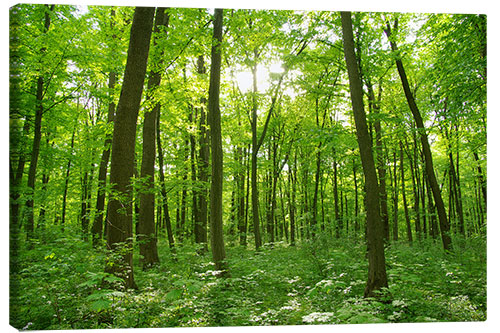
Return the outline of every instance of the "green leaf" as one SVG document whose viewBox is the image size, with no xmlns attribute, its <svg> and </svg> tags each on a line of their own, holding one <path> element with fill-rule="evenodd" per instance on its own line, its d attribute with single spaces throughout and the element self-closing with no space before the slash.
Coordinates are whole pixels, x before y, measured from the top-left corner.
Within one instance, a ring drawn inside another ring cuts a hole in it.
<svg viewBox="0 0 500 333">
<path fill-rule="evenodd" d="M 110 300 L 102 299 L 98 299 L 90 304 L 90 309 L 93 311 L 99 312 L 110 308 L 112 303 Z"/>
<path fill-rule="evenodd" d="M 174 289 L 172 290 L 166 294 L 166 298 L 169 300 L 174 300 L 178 298 L 182 295 L 183 291 L 184 290 L 178 289 Z"/>
<path fill-rule="evenodd" d="M 382 323 L 387 322 L 382 319 L 376 317 L 371 314 L 367 313 L 360 313 L 362 314 L 357 314 L 351 318 L 350 317 L 349 323 L 355 324 L 372 323 Z"/>
</svg>

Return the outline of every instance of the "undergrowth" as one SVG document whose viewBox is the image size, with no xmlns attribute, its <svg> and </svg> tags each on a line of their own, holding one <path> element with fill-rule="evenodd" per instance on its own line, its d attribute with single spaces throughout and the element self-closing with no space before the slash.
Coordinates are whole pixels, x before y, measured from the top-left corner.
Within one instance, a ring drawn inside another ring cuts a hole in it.
<svg viewBox="0 0 500 333">
<path fill-rule="evenodd" d="M 93 249 L 89 243 L 67 234 L 46 230 L 42 241 L 36 241 L 31 248 L 22 247 L 18 259 L 18 273 L 10 276 L 17 289 L 10 297 L 11 326 L 27 330 L 150 327 L 280 325 L 382 323 L 447 321 L 482 321 L 486 319 L 486 257 L 485 239 L 480 238 L 454 239 L 454 252 L 444 253 L 439 244 L 428 239 L 411 245 L 396 242 L 386 248 L 386 259 L 389 287 L 379 299 L 366 299 L 362 297 L 367 275 L 366 247 L 360 241 L 321 238 L 291 246 L 283 242 L 265 245 L 259 252 L 239 246 L 227 247 L 227 255 L 231 278 L 217 278 L 209 253 L 201 253 L 200 248 L 194 245 L 179 246 L 172 255 L 165 240 L 159 240 L 160 265 L 143 272 L 139 267 L 137 254 L 135 276 L 139 290 L 124 290 L 112 287 L 119 279 L 102 271 L 107 254 L 104 248 Z"/>
</svg>

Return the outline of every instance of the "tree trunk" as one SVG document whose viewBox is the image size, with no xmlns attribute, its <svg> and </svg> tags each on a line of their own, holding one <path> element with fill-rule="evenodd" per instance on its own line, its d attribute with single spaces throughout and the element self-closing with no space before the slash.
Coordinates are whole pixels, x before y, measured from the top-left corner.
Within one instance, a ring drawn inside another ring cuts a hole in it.
<svg viewBox="0 0 500 333">
<path fill-rule="evenodd" d="M 379 183 L 381 215 L 384 227 L 384 238 L 387 243 L 389 240 L 389 221 L 387 200 L 386 179 L 386 162 L 384 158 L 384 155 L 382 139 L 382 132 L 381 123 L 379 117 L 380 111 L 381 87 L 379 87 L 378 97 L 376 100 L 372 85 L 368 84 L 369 98 L 371 101 L 371 109 L 376 117 L 373 125 L 375 130 L 375 137 L 377 168 Z"/>
<path fill-rule="evenodd" d="M 421 115 L 409 86 L 408 79 L 398 52 L 397 45 L 391 37 L 391 29 L 388 23 L 386 33 L 390 42 L 393 52 L 397 55 L 396 64 L 406 98 L 416 124 L 420 137 L 425 159 L 426 170 L 437 210 L 441 233 L 443 248 L 447 251 L 452 250 L 452 246 L 450 234 L 450 227 L 447 219 L 446 212 L 434 169 L 431 150 Z"/>
<path fill-rule="evenodd" d="M 147 99 L 153 100 L 150 110 L 146 109 L 144 113 L 141 173 L 140 177 L 144 182 L 144 186 L 140 191 L 140 208 L 138 224 L 139 228 L 138 236 L 139 246 L 143 268 L 149 268 L 159 263 L 159 259 L 157 247 L 157 237 L 155 231 L 155 204 L 154 183 L 156 148 L 156 126 L 157 114 L 162 105 L 154 99 L 154 93 L 159 87 L 161 80 L 161 70 L 157 67 L 151 70 L 148 81 L 148 92 Z M 156 9 L 155 24 L 155 33 L 159 33 L 162 27 L 167 27 L 169 17 L 165 8 L 160 7 Z M 153 41 L 153 47 L 158 49 L 156 37 Z M 158 50 L 152 49 L 153 53 Z M 157 66 L 160 64 L 153 64 Z"/>
<path fill-rule="evenodd" d="M 366 197 L 367 225 L 367 237 L 368 259 L 369 263 L 368 272 L 368 279 L 364 294 L 365 297 L 375 297 L 377 291 L 388 286 L 385 263 L 384 244 L 384 229 L 380 215 L 379 192 L 379 187 L 372 149 L 370 136 L 368 130 L 363 103 L 363 96 L 361 82 L 354 50 L 354 44 L 352 28 L 351 12 L 341 12 L 342 29 L 346 66 L 348 71 L 350 91 L 354 117 L 356 128 L 356 132 L 365 179 Z"/>
<path fill-rule="evenodd" d="M 212 254 L 216 270 L 221 271 L 220 276 L 226 276 L 229 274 L 227 265 L 225 261 L 226 256 L 223 235 L 223 222 L 222 218 L 223 210 L 223 155 L 222 146 L 220 110 L 219 105 L 220 83 L 221 57 L 222 29 L 223 9 L 215 9 L 214 18 L 213 41 L 211 53 L 210 83 L 209 87 L 208 108 L 208 115 L 211 137 L 212 165 L 212 173 L 210 195 L 210 229 Z"/>
<path fill-rule="evenodd" d="M 357 235 L 360 229 L 359 216 L 358 218 L 359 208 L 359 200 L 358 189 L 357 178 L 356 167 L 356 163 L 353 159 L 353 178 L 354 182 L 355 200 L 354 215 L 355 221 L 354 225 L 355 235 Z"/>
<path fill-rule="evenodd" d="M 37 166 L 39 156 L 41 136 L 41 127 L 42 117 L 44 110 L 43 105 L 44 91 L 45 87 L 43 74 L 37 77 L 37 83 L 35 109 L 34 134 L 30 164 L 27 184 L 30 191 L 26 202 L 27 214 L 26 228 L 27 238 L 29 239 L 33 236 L 34 228 L 34 205 L 35 185 Z M 47 7 L 44 16 L 44 28 L 43 33 L 47 33 L 51 23 L 49 11 L 53 11 L 56 5 L 44 5 Z M 41 54 L 47 51 L 45 47 L 40 50 Z"/>
<path fill-rule="evenodd" d="M 246 235 L 247 231 L 247 227 L 245 223 L 245 175 L 244 154 L 244 150 L 240 147 L 236 147 L 236 160 L 238 169 L 236 172 L 236 181 L 237 187 L 236 191 L 237 195 L 237 219 L 239 238 L 239 244 L 246 247 L 247 241 Z"/>
<path fill-rule="evenodd" d="M 112 135 L 107 135 L 104 144 L 104 149 L 101 156 L 98 174 L 98 187 L 95 218 L 92 228 L 92 237 L 94 247 L 102 237 L 103 222 L 106 191 L 105 192 L 107 174 L 112 142 Z M 113 100 L 113 96 L 111 95 L 112 99 L 108 106 L 107 123 L 110 124 L 113 122 L 116 105 Z M 110 72 L 109 74 L 108 87 L 111 93 L 113 91 L 116 81 L 116 72 Z"/>
<path fill-rule="evenodd" d="M 257 91 L 257 77 L 256 79 L 257 68 L 256 63 L 252 69 L 253 79 L 252 113 L 251 116 L 252 144 L 251 164 L 251 168 L 252 210 L 253 232 L 254 232 L 255 246 L 256 250 L 259 250 L 262 244 L 260 228 L 259 213 L 259 199 L 257 177 L 257 157 L 259 146 L 258 148 L 257 127 L 257 101 L 256 97 Z"/>
<path fill-rule="evenodd" d="M 400 151 L 400 162 L 401 184 L 401 190 L 402 194 L 405 217 L 405 218 L 407 230 L 407 237 L 410 244 L 414 241 L 413 240 L 411 226 L 408 208 L 405 186 L 405 181 L 403 157 L 403 148 L 402 143 L 403 142 L 399 141 Z"/>
<path fill-rule="evenodd" d="M 125 70 L 122 87 L 115 118 L 113 135 L 110 180 L 114 194 L 110 198 L 108 206 L 109 210 L 107 240 L 108 249 L 114 251 L 118 256 L 118 262 L 107 262 L 106 271 L 114 274 L 124 279 L 126 288 L 138 288 L 134 280 L 132 256 L 133 252 L 132 241 L 132 194 L 130 189 L 131 181 L 134 171 L 136 131 L 137 121 L 146 71 L 155 7 L 136 7 L 131 28 L 129 45 Z"/>
<path fill-rule="evenodd" d="M 64 232 L 64 230 L 66 222 L 66 214 L 67 196 L 69 181 L 70 172 L 72 159 L 72 153 L 74 146 L 74 142 L 76 129 L 76 125 L 75 124 L 73 131 L 71 140 L 70 149 L 71 156 L 68 160 L 68 163 L 66 168 L 65 183 L 63 193 L 62 205 L 61 222 L 61 231 Z"/>
<path fill-rule="evenodd" d="M 394 150 L 393 155 L 393 208 L 394 212 L 393 219 L 393 239 L 394 241 L 398 241 L 398 236 L 399 232 L 398 227 L 398 194 L 397 173 L 397 157 L 396 150 Z"/>
<path fill-rule="evenodd" d="M 173 250 L 175 245 L 171 223 L 171 220 L 169 212 L 168 200 L 166 187 L 165 183 L 164 168 L 163 152 L 162 147 L 160 133 L 160 109 L 156 114 L 157 119 L 156 124 L 156 134 L 158 157 L 159 176 L 160 180 L 161 188 L 161 195 L 163 206 L 163 213 L 164 223 L 167 230 L 167 235 L 170 249 Z"/>
<path fill-rule="evenodd" d="M 107 134 L 104 144 L 104 149 L 101 156 L 98 174 L 98 187 L 95 217 L 92 227 L 92 238 L 93 244 L 95 247 L 102 238 L 103 228 L 103 220 L 105 212 L 105 201 L 106 191 L 105 191 L 108 167 L 111 150 L 112 140 L 112 136 Z M 109 74 L 108 83 L 108 88 L 110 92 L 110 102 L 108 106 L 107 123 L 110 124 L 113 122 L 116 106 L 113 93 L 116 82 L 116 73 L 112 70 Z M 111 11 L 111 27 L 113 27 L 113 22 L 115 14 L 114 8 Z"/>
<path fill-rule="evenodd" d="M 296 194 L 296 190 L 297 168 L 297 151 L 295 151 L 294 156 L 294 161 L 292 169 L 289 173 L 289 182 L 291 183 L 290 196 L 289 208 L 290 220 L 290 245 L 295 246 L 295 236 L 296 222 L 295 220 L 296 202 L 295 198 Z"/>
<path fill-rule="evenodd" d="M 198 225 L 199 241 L 204 244 L 204 249 L 208 251 L 208 200 L 207 202 L 208 192 L 206 184 L 209 182 L 209 175 L 208 173 L 210 165 L 209 161 L 210 157 L 209 131 L 207 128 L 207 118 L 205 109 L 201 106 L 200 111 L 200 133 L 199 164 L 199 181 L 203 184 L 199 192 L 199 197 L 198 201 L 199 207 L 199 221 Z M 204 104 L 205 100 L 202 101 Z"/>
<path fill-rule="evenodd" d="M 335 155 L 335 151 L 334 149 L 333 156 L 334 159 L 333 164 L 334 175 L 333 182 L 334 206 L 335 222 L 335 236 L 338 240 L 339 239 L 341 235 L 341 227 L 342 223 L 340 219 L 339 205 L 338 188 L 338 170 L 337 163 Z"/>
<path fill-rule="evenodd" d="M 419 199 L 420 194 L 418 190 L 417 182 L 416 178 L 418 173 L 418 163 L 416 159 L 416 155 L 417 143 L 414 139 L 413 152 L 414 152 L 413 157 L 409 151 L 407 152 L 408 158 L 410 164 L 411 180 L 412 180 L 413 196 L 414 201 L 413 208 L 414 213 L 415 217 L 415 233 L 417 237 L 417 240 L 421 241 L 421 235 L 420 212 L 420 206 L 419 208 L 420 197 Z"/>
</svg>

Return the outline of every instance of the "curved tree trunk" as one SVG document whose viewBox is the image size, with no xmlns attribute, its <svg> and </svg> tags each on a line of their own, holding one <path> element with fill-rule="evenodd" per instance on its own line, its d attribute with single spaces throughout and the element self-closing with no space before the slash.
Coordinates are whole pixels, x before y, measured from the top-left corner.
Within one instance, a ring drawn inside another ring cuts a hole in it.
<svg viewBox="0 0 500 333">
<path fill-rule="evenodd" d="M 434 170 L 432 155 L 427 135 L 421 115 L 409 86 L 408 80 L 401 59 L 399 55 L 397 46 L 391 36 L 391 29 L 389 24 L 387 24 L 386 34 L 390 42 L 393 52 L 397 55 L 396 60 L 396 64 L 406 98 L 416 124 L 419 133 L 425 159 L 426 172 L 432 191 L 440 225 L 441 235 L 443 247 L 446 251 L 450 251 L 452 247 L 450 232 L 450 226 L 448 222 L 445 208 L 438 182 Z M 397 27 L 397 20 L 395 24 Z"/>
</svg>

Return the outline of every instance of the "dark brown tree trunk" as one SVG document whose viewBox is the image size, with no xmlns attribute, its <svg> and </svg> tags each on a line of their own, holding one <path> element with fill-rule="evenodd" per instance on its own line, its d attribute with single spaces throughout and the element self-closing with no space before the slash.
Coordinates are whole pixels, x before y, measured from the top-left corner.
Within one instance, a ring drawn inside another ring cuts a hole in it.
<svg viewBox="0 0 500 333">
<path fill-rule="evenodd" d="M 37 79 L 36 99 L 35 106 L 34 134 L 30 164 L 27 184 L 30 191 L 26 204 L 27 212 L 26 231 L 28 239 L 32 237 L 34 232 L 34 204 L 35 184 L 38 160 L 39 156 L 41 136 L 41 123 L 44 110 L 43 106 L 44 90 L 45 88 L 43 75 L 39 75 Z M 54 11 L 55 5 L 44 5 L 47 7 L 44 16 L 44 28 L 43 33 L 45 33 L 49 30 L 51 22 L 49 12 Z M 44 46 L 39 52 L 43 53 L 47 50 Z"/>
<path fill-rule="evenodd" d="M 262 244 L 260 228 L 259 213 L 259 198 L 257 178 L 257 157 L 259 146 L 258 147 L 257 128 L 257 89 L 257 77 L 256 79 L 257 68 L 256 63 L 252 69 L 253 77 L 253 89 L 251 122 L 252 138 L 251 168 L 251 186 L 252 192 L 251 196 L 252 200 L 252 216 L 255 245 L 256 250 L 259 250 Z"/>
<path fill-rule="evenodd" d="M 368 84 L 369 98 L 371 102 L 371 110 L 375 116 L 375 120 L 373 124 L 375 131 L 375 138 L 376 152 L 378 179 L 379 179 L 380 195 L 381 216 L 384 227 L 384 238 L 386 242 L 389 241 L 389 221 L 387 200 L 386 179 L 386 162 L 384 156 L 382 137 L 382 131 L 380 119 L 380 111 L 381 87 L 379 87 L 378 96 L 376 100 L 372 84 Z"/>
<path fill-rule="evenodd" d="M 109 212 L 107 232 L 107 243 L 108 249 L 114 251 L 118 258 L 117 262 L 107 262 L 106 271 L 124 279 L 126 288 L 137 288 L 134 278 L 132 256 L 133 252 L 132 239 L 132 195 L 130 187 L 132 177 L 134 172 L 136 131 L 137 121 L 146 71 L 155 7 L 136 7 L 131 28 L 127 59 L 121 93 L 116 112 L 113 135 L 110 178 L 113 194 L 110 198 L 108 206 Z"/>
<path fill-rule="evenodd" d="M 359 200 L 358 189 L 357 176 L 356 167 L 356 163 L 353 159 L 353 177 L 354 183 L 355 199 L 354 216 L 355 220 L 354 229 L 356 237 L 360 229 L 359 216 L 358 218 L 359 208 Z"/>
<path fill-rule="evenodd" d="M 87 205 L 88 207 L 87 197 L 88 199 L 88 170 L 84 170 L 84 173 L 81 179 L 81 184 L 82 188 L 81 193 L 81 199 L 80 216 L 81 230 L 84 241 L 87 241 L 88 235 L 88 223 L 89 219 L 87 214 L 88 212 Z"/>
<path fill-rule="evenodd" d="M 141 174 L 140 176 L 144 183 L 140 191 L 140 207 L 138 223 L 139 229 L 137 233 L 142 264 L 144 269 L 152 267 L 160 262 L 157 247 L 157 237 L 155 231 L 155 204 L 154 183 L 156 148 L 156 125 L 157 115 L 160 111 L 161 105 L 158 101 L 154 100 L 154 93 L 159 87 L 161 80 L 161 73 L 157 63 L 149 75 L 147 91 L 147 99 L 152 101 L 151 108 L 144 111 Z M 162 26 L 167 28 L 169 16 L 166 12 L 166 8 L 158 7 L 156 11 L 154 26 L 155 33 L 159 33 Z M 153 41 L 153 48 L 152 52 L 157 52 L 157 36 Z"/>
<path fill-rule="evenodd" d="M 68 160 L 68 163 L 66 168 L 65 183 L 63 193 L 62 203 L 61 224 L 61 231 L 64 232 L 64 230 L 66 222 L 66 216 L 67 196 L 69 183 L 69 179 L 72 160 L 72 153 L 74 146 L 74 142 L 76 129 L 76 125 L 75 125 L 73 130 L 70 147 L 70 152 L 71 156 Z"/>
<path fill-rule="evenodd" d="M 393 239 L 394 241 L 398 241 L 398 236 L 399 232 L 398 227 L 398 193 L 397 170 L 397 155 L 396 150 L 394 150 L 393 155 L 393 208 L 394 212 L 393 219 Z"/>
<path fill-rule="evenodd" d="M 105 192 L 107 174 L 112 142 L 112 136 L 107 134 L 104 144 L 104 149 L 100 161 L 98 175 L 98 187 L 95 218 L 92 228 L 92 236 L 94 247 L 102 237 L 103 224 L 106 190 Z M 112 99 L 108 106 L 107 121 L 109 125 L 113 122 L 116 105 Z M 111 71 L 109 75 L 108 86 L 109 90 L 113 91 L 116 81 L 116 73 Z"/>
<path fill-rule="evenodd" d="M 479 158 L 478 154 L 475 150 L 473 153 L 474 159 L 477 165 L 478 177 L 479 182 L 481 189 L 482 195 L 485 203 L 485 207 L 486 207 L 487 201 L 487 188 L 485 178 L 481 167 Z"/>
<path fill-rule="evenodd" d="M 198 201 L 199 195 L 197 185 L 197 168 L 196 139 L 196 135 L 191 132 L 189 136 L 190 159 L 191 173 L 191 183 L 193 188 L 192 193 L 192 205 L 191 209 L 192 213 L 192 232 L 194 235 L 196 241 L 196 225 L 199 220 L 199 208 Z M 190 106 L 191 110 L 188 121 L 194 129 L 196 128 L 197 122 L 197 108 Z"/>
<path fill-rule="evenodd" d="M 222 218 L 223 210 L 223 160 L 220 111 L 219 104 L 221 61 L 221 53 L 223 9 L 215 9 L 214 18 L 213 41 L 211 53 L 210 83 L 209 87 L 208 108 L 208 117 L 210 129 L 212 160 L 212 173 L 210 195 L 210 222 L 211 248 L 216 271 L 221 271 L 220 276 L 226 276 L 229 274 L 227 265 L 225 261 L 226 257 L 223 235 L 223 222 Z"/>
<path fill-rule="evenodd" d="M 367 237 L 368 259 L 369 263 L 368 272 L 368 279 L 364 294 L 365 297 L 375 297 L 378 291 L 388 286 L 385 263 L 384 244 L 384 227 L 380 216 L 379 187 L 372 149 L 371 140 L 368 130 L 364 108 L 362 87 L 355 54 L 352 27 L 351 12 L 341 12 L 342 30 L 343 35 L 344 51 L 349 80 L 350 92 L 356 128 L 356 132 L 365 179 L 366 197 L 367 227 Z"/>
<path fill-rule="evenodd" d="M 199 242 L 204 244 L 204 249 L 208 251 L 208 192 L 206 184 L 208 184 L 209 179 L 209 175 L 208 173 L 210 165 L 209 161 L 210 157 L 209 131 L 207 128 L 207 118 L 205 108 L 201 106 L 200 111 L 200 132 L 199 163 L 199 181 L 203 184 L 200 190 L 198 191 L 199 195 L 198 201 L 199 207 L 199 220 L 197 224 L 197 229 L 199 240 Z M 205 104 L 205 99 L 201 102 Z"/>
<path fill-rule="evenodd" d="M 104 149 L 101 156 L 98 174 L 98 185 L 95 218 L 92 227 L 92 238 L 93 244 L 95 247 L 102 238 L 103 230 L 103 220 L 105 212 L 105 201 L 106 193 L 105 189 L 106 185 L 108 167 L 111 150 L 112 140 L 112 136 L 107 134 L 104 144 Z M 116 106 L 113 93 L 116 82 L 116 73 L 112 70 L 109 74 L 108 83 L 108 88 L 110 92 L 110 103 L 108 104 L 107 123 L 110 124 L 113 122 Z M 111 25 L 113 28 L 115 12 L 113 8 L 111 11 Z"/>
<path fill-rule="evenodd" d="M 199 114 L 198 133 L 198 143 L 199 147 L 197 159 L 198 161 L 197 165 L 199 169 L 193 169 L 192 174 L 197 173 L 200 186 L 193 193 L 194 199 L 193 197 L 194 234 L 195 242 L 198 244 L 203 244 L 203 249 L 207 250 L 207 210 L 207 192 L 205 188 L 205 185 L 208 179 L 207 173 L 207 169 L 209 165 L 209 148 L 206 124 L 206 114 L 205 110 L 206 98 L 201 96 L 200 101 L 201 106 L 197 108 L 197 113 Z M 197 61 L 197 73 L 201 76 L 206 74 L 206 69 L 203 55 L 199 55 Z M 196 158 L 194 149 L 196 146 L 196 140 L 191 142 L 192 152 L 192 161 Z"/>
<path fill-rule="evenodd" d="M 167 235 L 170 249 L 173 250 L 175 245 L 169 211 L 167 192 L 166 188 L 164 172 L 164 166 L 163 153 L 160 134 L 160 109 L 156 114 L 157 119 L 156 124 L 156 134 L 158 158 L 159 175 L 161 187 L 161 195 L 163 212 L 164 224 L 167 230 Z"/>
<path fill-rule="evenodd" d="M 239 237 L 239 244 L 246 247 L 247 241 L 246 235 L 247 231 L 247 227 L 245 223 L 245 177 L 244 152 L 241 147 L 236 147 L 236 159 L 237 165 L 236 178 L 237 190 L 236 188 L 237 198 L 237 221 Z"/>
<path fill-rule="evenodd" d="M 404 209 L 407 233 L 407 237 L 410 244 L 413 242 L 413 238 L 412 233 L 410 220 L 407 201 L 406 195 L 405 184 L 404 166 L 403 153 L 403 148 L 401 140 L 399 143 L 400 151 L 400 162 L 401 184 L 401 189 L 403 201 L 403 205 Z"/>
<path fill-rule="evenodd" d="M 333 156 L 334 159 L 333 164 L 333 169 L 334 173 L 333 184 L 334 204 L 335 224 L 335 236 L 338 240 L 339 239 L 341 235 L 341 229 L 342 223 L 340 217 L 339 206 L 338 185 L 338 168 L 336 158 L 336 153 L 334 149 Z"/>
<path fill-rule="evenodd" d="M 413 196 L 414 201 L 413 208 L 415 219 L 415 233 L 417 237 L 417 240 L 421 241 L 421 234 L 420 213 L 420 209 L 419 205 L 420 199 L 420 194 L 418 190 L 417 182 L 416 178 L 418 173 L 418 163 L 416 159 L 416 152 L 417 146 L 416 137 L 414 137 L 413 153 L 414 151 L 413 157 L 409 151 L 407 152 L 408 158 L 410 164 L 411 180 L 412 180 Z"/>
<path fill-rule="evenodd" d="M 289 204 L 290 226 L 290 245 L 295 246 L 295 235 L 296 223 L 295 219 L 296 203 L 295 197 L 296 195 L 296 190 L 297 168 L 297 152 L 295 149 L 294 156 L 294 161 L 291 169 L 288 174 L 289 175 L 290 193 Z"/>
<path fill-rule="evenodd" d="M 387 25 L 386 33 L 390 42 L 393 52 L 397 55 L 396 64 L 406 98 L 416 124 L 419 133 L 425 159 L 426 173 L 429 180 L 435 203 L 439 221 L 442 241 L 444 250 L 448 251 L 452 250 L 452 245 L 450 233 L 450 229 L 444 204 L 434 170 L 432 155 L 427 135 L 421 115 L 409 86 L 408 80 L 399 54 L 397 46 L 391 36 L 391 29 L 389 23 Z"/>
</svg>

